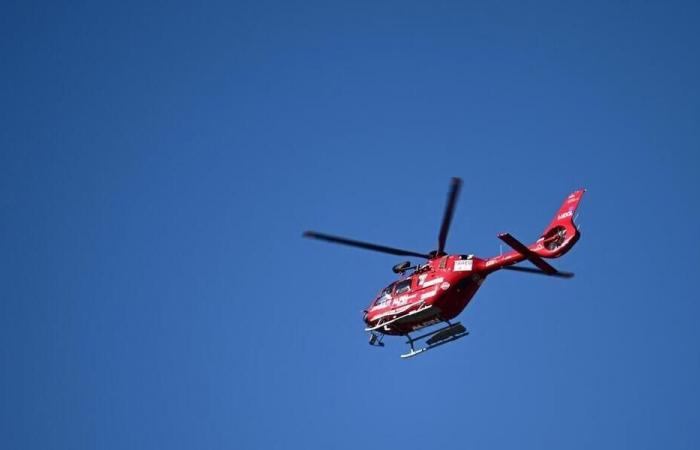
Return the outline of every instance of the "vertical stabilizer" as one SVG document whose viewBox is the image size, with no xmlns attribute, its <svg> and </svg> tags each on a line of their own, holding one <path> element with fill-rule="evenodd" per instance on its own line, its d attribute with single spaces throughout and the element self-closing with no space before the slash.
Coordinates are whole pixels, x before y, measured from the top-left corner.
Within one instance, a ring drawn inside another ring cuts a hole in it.
<svg viewBox="0 0 700 450">
<path fill-rule="evenodd" d="M 537 247 L 533 249 L 540 256 L 552 258 L 560 256 L 568 251 L 576 242 L 580 238 L 580 233 L 574 222 L 574 218 L 576 211 L 585 192 L 585 188 L 572 193 L 566 198 L 550 223 L 545 229 L 542 235 L 537 242 Z"/>
</svg>

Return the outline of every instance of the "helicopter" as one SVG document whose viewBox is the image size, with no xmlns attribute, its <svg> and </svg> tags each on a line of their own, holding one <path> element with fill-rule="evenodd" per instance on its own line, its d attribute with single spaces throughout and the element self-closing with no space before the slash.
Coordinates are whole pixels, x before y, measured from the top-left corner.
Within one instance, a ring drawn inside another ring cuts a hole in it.
<svg viewBox="0 0 700 450">
<path fill-rule="evenodd" d="M 467 306 L 486 278 L 491 274 L 502 269 L 562 278 L 572 278 L 574 273 L 559 271 L 544 260 L 562 256 L 574 246 L 581 236 L 580 229 L 575 222 L 575 214 L 586 189 L 576 190 L 566 197 L 552 220 L 538 239 L 530 245 L 525 245 L 508 233 L 498 233 L 498 237 L 513 250 L 493 257 L 481 258 L 471 254 L 449 254 L 445 252 L 446 241 L 462 183 L 460 178 L 454 177 L 451 181 L 446 205 L 438 236 L 437 249 L 423 253 L 370 243 L 312 231 L 304 231 L 303 237 L 399 256 L 417 257 L 426 261 L 413 265 L 409 260 L 397 264 L 392 268 L 399 278 L 381 290 L 363 312 L 365 331 L 369 333 L 369 345 L 383 347 L 384 336 L 405 336 L 410 350 L 400 358 L 410 358 L 434 348 L 457 340 L 470 334 L 463 324 L 453 321 Z M 441 327 L 416 336 L 414 333 L 437 324 Z M 526 260 L 535 267 L 515 265 Z"/>
</svg>

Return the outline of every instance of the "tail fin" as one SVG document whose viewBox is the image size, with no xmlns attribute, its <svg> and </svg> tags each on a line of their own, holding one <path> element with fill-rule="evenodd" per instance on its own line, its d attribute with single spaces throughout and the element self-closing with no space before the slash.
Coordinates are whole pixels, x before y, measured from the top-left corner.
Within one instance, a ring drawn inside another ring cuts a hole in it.
<svg viewBox="0 0 700 450">
<path fill-rule="evenodd" d="M 570 250 L 580 237 L 580 233 L 574 222 L 574 216 L 584 193 L 585 193 L 585 188 L 572 193 L 567 197 L 549 225 L 546 228 L 541 237 L 537 240 L 535 248 L 531 248 L 538 256 L 549 258 L 555 258 L 564 254 Z"/>
</svg>

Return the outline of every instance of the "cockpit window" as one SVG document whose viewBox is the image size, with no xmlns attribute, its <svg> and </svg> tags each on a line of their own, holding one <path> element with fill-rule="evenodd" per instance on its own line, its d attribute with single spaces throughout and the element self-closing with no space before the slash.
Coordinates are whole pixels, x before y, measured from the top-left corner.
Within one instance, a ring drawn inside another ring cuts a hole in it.
<svg viewBox="0 0 700 450">
<path fill-rule="evenodd" d="M 395 283 L 392 283 L 392 284 L 383 289 L 375 301 L 375 305 L 373 306 L 381 306 L 387 303 L 391 298 L 392 293 Z"/>
<path fill-rule="evenodd" d="M 399 295 L 406 292 L 410 290 L 411 286 L 411 281 L 412 280 L 408 279 L 397 283 L 395 291 L 396 295 Z"/>
</svg>

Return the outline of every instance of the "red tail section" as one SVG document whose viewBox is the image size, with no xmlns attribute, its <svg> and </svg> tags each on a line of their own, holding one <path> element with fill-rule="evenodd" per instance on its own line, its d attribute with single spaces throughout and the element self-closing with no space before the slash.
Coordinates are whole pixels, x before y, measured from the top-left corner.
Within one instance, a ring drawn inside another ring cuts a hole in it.
<svg viewBox="0 0 700 450">
<path fill-rule="evenodd" d="M 576 211 L 586 189 L 582 189 L 572 193 L 567 197 L 551 222 L 546 228 L 542 235 L 537 241 L 535 247 L 530 249 L 541 257 L 550 258 L 555 258 L 561 256 L 570 250 L 580 237 L 580 233 L 573 221 Z"/>
</svg>

